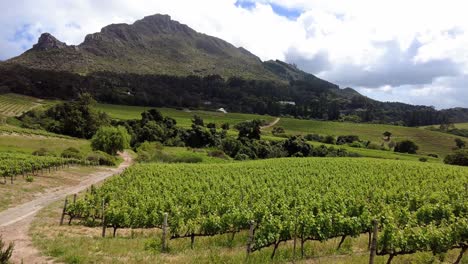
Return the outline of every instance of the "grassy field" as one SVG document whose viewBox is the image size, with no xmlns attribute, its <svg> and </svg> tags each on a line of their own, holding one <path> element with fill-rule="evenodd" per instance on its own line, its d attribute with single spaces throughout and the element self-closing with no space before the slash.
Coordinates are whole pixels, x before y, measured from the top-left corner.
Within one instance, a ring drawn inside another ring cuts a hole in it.
<svg viewBox="0 0 468 264">
<path fill-rule="evenodd" d="M 336 136 L 343 135 L 357 135 L 364 140 L 369 140 L 376 143 L 382 143 L 382 133 L 388 131 L 392 133 L 392 137 L 394 141 L 400 141 L 406 139 L 413 140 L 420 148 L 419 153 L 424 154 L 433 153 L 441 155 L 445 155 L 451 153 L 452 149 L 455 145 L 454 140 L 457 136 L 417 128 L 398 126 L 375 124 L 363 124 L 340 122 L 317 121 L 311 120 L 301 120 L 289 118 L 282 118 L 277 125 L 283 127 L 288 134 L 301 134 L 314 133 L 324 135 L 332 135 Z"/>
<path fill-rule="evenodd" d="M 455 126 L 456 128 L 463 129 L 468 129 L 468 123 L 456 123 Z"/>
<path fill-rule="evenodd" d="M 70 147 L 74 147 L 78 149 L 83 153 L 91 152 L 90 142 L 86 140 L 61 138 L 39 136 L 35 135 L 13 134 L 0 134 L 0 151 L 7 152 L 15 152 L 28 153 L 30 154 L 34 151 L 40 148 L 45 148 L 50 151 L 57 155 L 58 155 L 65 149 Z"/>
<path fill-rule="evenodd" d="M 167 108 L 158 108 L 164 116 L 168 116 L 175 119 L 180 127 L 190 127 L 192 123 L 191 120 L 195 114 L 203 118 L 205 123 L 215 123 L 219 125 L 226 123 L 233 125 L 247 120 L 262 119 L 268 122 L 272 122 L 275 118 L 270 116 L 266 116 L 250 114 L 230 113 L 226 114 L 212 111 L 190 110 L 179 110 Z M 141 119 L 141 113 L 152 108 L 153 107 L 126 106 L 103 104 L 99 104 L 95 107 L 101 111 L 108 113 L 113 118 L 125 120 L 132 119 Z"/>
</svg>

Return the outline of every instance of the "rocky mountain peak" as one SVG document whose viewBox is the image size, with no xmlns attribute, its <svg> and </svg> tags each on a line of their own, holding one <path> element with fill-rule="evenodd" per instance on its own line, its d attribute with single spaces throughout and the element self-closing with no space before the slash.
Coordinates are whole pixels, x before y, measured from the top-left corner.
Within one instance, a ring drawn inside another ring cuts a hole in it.
<svg viewBox="0 0 468 264">
<path fill-rule="evenodd" d="M 49 33 L 43 33 L 40 37 L 37 43 L 33 46 L 32 50 L 43 50 L 58 49 L 62 49 L 67 47 L 67 45 L 59 40 Z"/>
</svg>

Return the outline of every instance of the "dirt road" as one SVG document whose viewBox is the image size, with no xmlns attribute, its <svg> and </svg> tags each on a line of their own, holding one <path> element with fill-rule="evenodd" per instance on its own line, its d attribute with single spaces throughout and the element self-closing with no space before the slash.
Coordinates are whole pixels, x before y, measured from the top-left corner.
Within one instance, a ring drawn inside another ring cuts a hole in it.
<svg viewBox="0 0 468 264">
<path fill-rule="evenodd" d="M 267 129 L 276 125 L 280 120 L 279 116 L 278 118 L 277 118 L 272 122 L 267 125 L 263 126 L 261 126 L 262 131 L 263 129 Z"/>
<path fill-rule="evenodd" d="M 15 246 L 12 258 L 12 263 L 30 263 L 39 264 L 52 262 L 46 258 L 41 256 L 37 250 L 33 247 L 31 239 L 28 234 L 29 227 L 35 214 L 44 207 L 58 200 L 62 199 L 67 195 L 77 193 L 84 190 L 92 185 L 100 182 L 111 176 L 121 173 L 126 168 L 130 166 L 132 162 L 132 158 L 126 152 L 120 155 L 125 159 L 118 168 L 111 168 L 91 174 L 84 180 L 77 185 L 72 187 L 68 187 L 57 191 L 47 192 L 39 198 L 15 207 L 10 208 L 4 211 L 0 212 L 0 234 L 5 242 L 14 242 Z"/>
</svg>

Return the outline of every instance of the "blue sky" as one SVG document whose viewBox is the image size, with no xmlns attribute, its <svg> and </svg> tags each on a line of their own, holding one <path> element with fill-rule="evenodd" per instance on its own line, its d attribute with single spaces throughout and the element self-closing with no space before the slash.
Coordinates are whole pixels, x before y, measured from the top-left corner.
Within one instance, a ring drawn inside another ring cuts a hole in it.
<svg viewBox="0 0 468 264">
<path fill-rule="evenodd" d="M 468 27 L 465 10 L 468 10 L 468 2 L 460 0 L 391 1 L 377 0 L 237 0 L 79 0 L 24 0 L 20 1 L 0 1 L 0 9 L 4 11 L 0 17 L 0 61 L 19 55 L 32 46 L 43 32 L 49 32 L 67 44 L 80 44 L 87 34 L 99 31 L 103 27 L 112 23 L 131 23 L 145 16 L 158 13 L 171 15 L 173 19 L 188 25 L 198 31 L 221 38 L 235 45 L 244 47 L 264 60 L 277 59 L 296 64 L 302 69 L 344 87 L 351 87 L 370 97 L 385 101 L 398 101 L 415 104 L 435 105 L 438 109 L 459 106 L 468 107 Z"/>
</svg>

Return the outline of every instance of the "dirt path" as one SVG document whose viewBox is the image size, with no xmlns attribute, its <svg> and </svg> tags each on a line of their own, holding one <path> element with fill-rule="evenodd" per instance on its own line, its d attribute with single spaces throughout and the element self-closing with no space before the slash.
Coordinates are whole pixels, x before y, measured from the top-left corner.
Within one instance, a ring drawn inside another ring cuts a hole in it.
<svg viewBox="0 0 468 264">
<path fill-rule="evenodd" d="M 15 246 L 12 258 L 12 263 L 29 263 L 33 264 L 52 263 L 52 261 L 40 255 L 37 249 L 33 247 L 31 239 L 28 234 L 29 227 L 35 214 L 40 210 L 51 203 L 63 198 L 67 195 L 73 194 L 84 190 L 90 186 L 104 180 L 109 177 L 120 173 L 126 168 L 130 166 L 132 162 L 132 158 L 126 152 L 121 155 L 125 161 L 117 168 L 111 168 L 91 174 L 84 180 L 77 185 L 59 190 L 55 190 L 47 193 L 36 199 L 18 206 L 0 212 L 0 234 L 5 242 L 14 242 Z"/>
<path fill-rule="evenodd" d="M 270 128 L 276 125 L 280 120 L 279 116 L 278 118 L 277 118 L 272 122 L 267 125 L 259 127 L 263 130 L 264 129 L 266 129 Z"/>
</svg>

